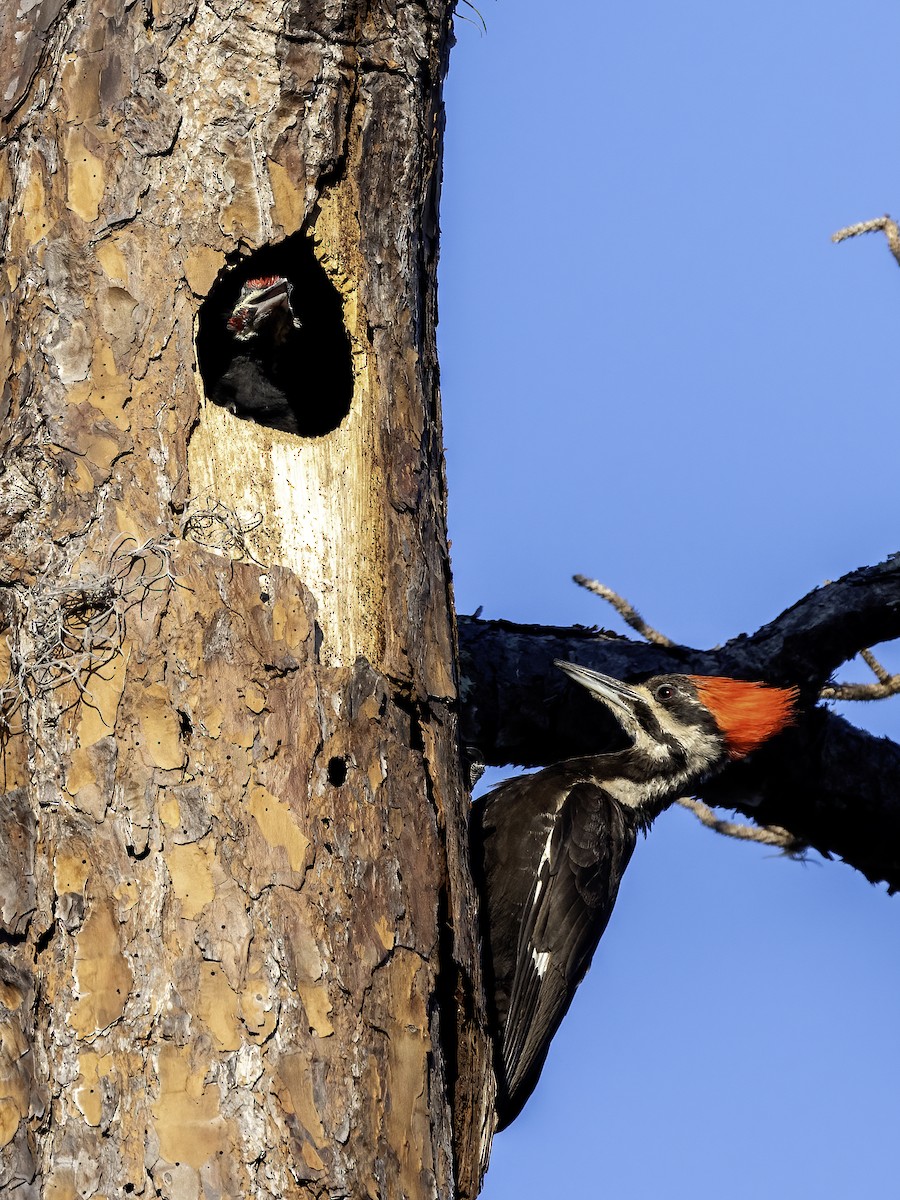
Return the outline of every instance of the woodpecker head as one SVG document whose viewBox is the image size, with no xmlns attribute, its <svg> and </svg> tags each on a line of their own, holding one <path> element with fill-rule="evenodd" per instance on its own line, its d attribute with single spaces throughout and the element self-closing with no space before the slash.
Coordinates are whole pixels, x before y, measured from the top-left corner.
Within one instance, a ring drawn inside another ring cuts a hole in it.
<svg viewBox="0 0 900 1200">
<path fill-rule="evenodd" d="M 794 721 L 797 688 L 786 689 L 724 677 L 673 674 L 653 677 L 644 684 L 630 685 L 570 662 L 556 661 L 556 665 L 608 707 L 631 738 L 634 751 L 666 772 L 681 764 L 682 783 L 746 755 Z"/>
<path fill-rule="evenodd" d="M 277 336 L 284 337 L 290 328 L 301 328 L 301 323 L 295 316 L 291 301 L 292 285 L 284 276 L 267 276 L 249 280 L 243 285 L 236 304 L 227 322 L 227 328 L 238 341 L 248 341 L 257 336 L 262 328 L 268 324 Z"/>
</svg>

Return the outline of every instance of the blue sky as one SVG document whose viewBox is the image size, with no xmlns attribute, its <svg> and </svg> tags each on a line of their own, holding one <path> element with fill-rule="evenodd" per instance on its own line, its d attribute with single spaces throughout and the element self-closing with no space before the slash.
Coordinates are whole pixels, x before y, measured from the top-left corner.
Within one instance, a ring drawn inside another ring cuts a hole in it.
<svg viewBox="0 0 900 1200">
<path fill-rule="evenodd" d="M 481 0 L 487 35 L 460 21 L 448 82 L 439 328 L 456 594 L 459 611 L 533 622 L 619 624 L 612 611 L 569 581 L 575 571 L 595 576 L 624 593 L 658 629 L 690 645 L 709 646 L 756 628 L 816 585 L 899 548 L 897 456 L 900 434 L 896 357 L 900 272 L 878 235 L 832 246 L 832 231 L 900 207 L 898 152 L 900 9 L 886 2 L 620 4 Z M 841 863 L 796 864 L 711 834 L 680 809 L 666 815 L 635 854 L 601 950 L 556 1041 L 538 1090 L 519 1120 L 496 1139 L 485 1200 L 569 1195 L 744 1200 L 765 1195 L 829 1200 L 896 1190 L 900 1061 L 898 904 Z M 900 738 L 900 701 L 843 707 L 858 725 Z M 882 657 L 900 671 L 900 652 L 889 646 Z"/>
</svg>

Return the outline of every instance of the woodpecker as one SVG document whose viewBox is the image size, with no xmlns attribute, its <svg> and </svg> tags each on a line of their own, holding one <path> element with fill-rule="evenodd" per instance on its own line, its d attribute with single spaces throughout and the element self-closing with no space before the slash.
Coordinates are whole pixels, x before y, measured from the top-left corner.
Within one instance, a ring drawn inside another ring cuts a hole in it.
<svg viewBox="0 0 900 1200">
<path fill-rule="evenodd" d="M 296 409 L 296 397 L 299 374 L 298 331 L 302 326 L 292 307 L 292 284 L 283 276 L 272 275 L 248 280 L 242 287 L 236 303 L 226 321 L 227 330 L 239 345 L 212 391 L 213 400 L 238 416 L 252 419 L 260 424 L 292 433 L 299 433 Z"/>
<path fill-rule="evenodd" d="M 302 324 L 295 316 L 291 302 L 292 286 L 284 276 L 268 276 L 249 280 L 243 285 L 236 304 L 227 322 L 227 327 L 238 341 L 247 341 L 259 335 L 261 328 L 268 326 L 276 340 L 284 340 L 290 328 L 301 328 Z"/>
<path fill-rule="evenodd" d="M 664 675 L 633 686 L 573 663 L 557 661 L 556 665 L 610 709 L 632 742 L 620 752 L 569 759 L 530 775 L 504 781 L 473 805 L 471 830 L 474 871 L 480 894 L 488 997 L 496 1050 L 498 1129 L 503 1129 L 517 1116 L 536 1085 L 551 1043 L 606 927 L 639 831 L 647 831 L 657 815 L 698 782 L 752 751 L 793 721 L 798 691 L 720 677 Z"/>
</svg>

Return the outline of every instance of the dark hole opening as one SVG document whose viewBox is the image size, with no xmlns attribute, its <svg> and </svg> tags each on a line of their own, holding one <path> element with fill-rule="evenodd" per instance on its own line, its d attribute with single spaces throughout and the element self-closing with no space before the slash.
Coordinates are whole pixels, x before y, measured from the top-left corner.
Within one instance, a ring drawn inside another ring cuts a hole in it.
<svg viewBox="0 0 900 1200">
<path fill-rule="evenodd" d="M 329 781 L 333 786 L 338 787 L 345 782 L 347 774 L 347 761 L 342 757 L 332 757 L 329 761 L 327 771 Z"/>
<path fill-rule="evenodd" d="M 350 410 L 353 382 L 350 343 L 344 324 L 341 297 L 314 254 L 310 240 L 300 232 L 279 243 L 265 246 L 225 268 L 200 307 L 197 340 L 198 365 L 207 397 L 239 418 L 305 437 L 319 436 L 335 430 Z M 252 282 L 266 284 L 273 280 L 288 281 L 279 302 L 247 324 L 236 313 L 244 286 Z M 243 340 L 236 336 L 235 329 L 246 333 Z"/>
</svg>

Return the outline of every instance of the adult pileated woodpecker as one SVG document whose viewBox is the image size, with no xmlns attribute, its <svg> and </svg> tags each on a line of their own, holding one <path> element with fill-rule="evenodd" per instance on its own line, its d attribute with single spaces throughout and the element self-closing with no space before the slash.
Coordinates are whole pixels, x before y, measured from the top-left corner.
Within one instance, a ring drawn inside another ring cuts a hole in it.
<svg viewBox="0 0 900 1200">
<path fill-rule="evenodd" d="M 297 335 L 302 323 L 295 316 L 291 301 L 292 286 L 284 276 L 267 276 L 249 280 L 243 285 L 236 304 L 227 320 L 227 330 L 241 346 L 213 388 L 212 399 L 238 416 L 251 418 L 260 424 L 292 433 L 300 432 L 295 410 L 297 387 L 301 366 Z"/>
<path fill-rule="evenodd" d="M 726 678 L 679 675 L 659 676 L 633 686 L 574 664 L 559 661 L 557 665 L 610 709 L 632 740 L 631 748 L 615 753 L 572 759 L 500 784 L 472 807 L 473 861 L 481 895 L 488 993 L 497 1051 L 498 1129 L 515 1119 L 536 1085 L 550 1045 L 606 927 L 639 830 L 647 830 L 656 816 L 702 779 L 747 754 L 793 721 L 797 691 Z"/>
</svg>

